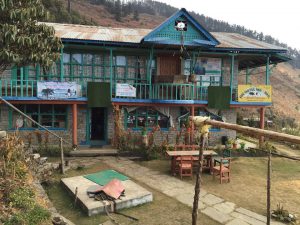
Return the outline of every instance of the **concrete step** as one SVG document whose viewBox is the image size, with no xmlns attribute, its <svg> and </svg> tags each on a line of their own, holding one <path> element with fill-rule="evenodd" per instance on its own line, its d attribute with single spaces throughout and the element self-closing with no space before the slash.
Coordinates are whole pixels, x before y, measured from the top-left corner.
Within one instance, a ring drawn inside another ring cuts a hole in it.
<svg viewBox="0 0 300 225">
<path fill-rule="evenodd" d="M 96 149 L 87 148 L 85 149 L 80 149 L 75 151 L 71 151 L 69 154 L 70 156 L 83 157 L 87 157 L 104 156 L 116 156 L 118 154 L 118 150 L 116 149 L 102 149 L 104 148 Z"/>
</svg>

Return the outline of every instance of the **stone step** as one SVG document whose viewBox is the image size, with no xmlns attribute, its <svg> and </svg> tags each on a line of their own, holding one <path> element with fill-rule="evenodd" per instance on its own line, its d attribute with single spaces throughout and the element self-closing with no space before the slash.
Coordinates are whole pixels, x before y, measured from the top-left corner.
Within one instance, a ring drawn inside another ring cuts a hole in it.
<svg viewBox="0 0 300 225">
<path fill-rule="evenodd" d="M 69 154 L 70 156 L 83 157 L 87 157 L 104 156 L 116 156 L 118 154 L 118 150 L 116 149 L 104 149 L 100 148 L 102 149 L 80 149 L 75 151 L 71 151 Z"/>
</svg>

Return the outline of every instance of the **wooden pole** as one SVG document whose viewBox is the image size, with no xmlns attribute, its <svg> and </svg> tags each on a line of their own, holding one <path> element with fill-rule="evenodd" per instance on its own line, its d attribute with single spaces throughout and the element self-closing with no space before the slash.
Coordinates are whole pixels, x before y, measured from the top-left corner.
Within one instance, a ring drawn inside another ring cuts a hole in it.
<svg viewBox="0 0 300 225">
<path fill-rule="evenodd" d="M 263 107 L 261 108 L 260 109 L 260 129 L 264 129 L 265 125 L 265 108 Z M 264 138 L 262 135 L 259 139 L 259 145 L 261 148 L 264 142 Z"/>
<path fill-rule="evenodd" d="M 257 137 L 258 138 L 262 136 L 266 138 L 273 139 L 277 141 L 285 141 L 297 144 L 300 144 L 300 137 L 292 135 L 286 134 L 281 133 L 273 131 L 250 127 L 234 124 L 207 119 L 204 123 L 210 125 L 227 129 L 238 131 L 242 133 Z"/>
<path fill-rule="evenodd" d="M 200 144 L 198 161 L 197 168 L 196 181 L 195 188 L 195 192 L 193 205 L 192 216 L 192 225 L 197 225 L 198 211 L 198 205 L 200 193 L 201 179 L 202 170 L 203 154 L 204 146 L 205 142 L 204 139 L 204 135 L 201 135 L 201 140 Z"/>
<path fill-rule="evenodd" d="M 64 166 L 64 157 L 63 144 L 63 140 L 64 139 L 60 138 L 60 143 L 61 157 L 61 173 L 64 174 L 65 173 Z"/>
<path fill-rule="evenodd" d="M 271 148 L 269 149 L 268 158 L 268 162 L 267 179 L 267 225 L 270 225 L 271 221 Z"/>
</svg>

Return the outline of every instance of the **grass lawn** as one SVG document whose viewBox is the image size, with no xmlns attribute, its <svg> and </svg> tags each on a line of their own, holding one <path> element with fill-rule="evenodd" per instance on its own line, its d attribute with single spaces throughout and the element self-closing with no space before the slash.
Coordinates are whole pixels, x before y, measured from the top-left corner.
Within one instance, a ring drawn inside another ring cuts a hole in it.
<svg viewBox="0 0 300 225">
<path fill-rule="evenodd" d="M 121 212 L 139 219 L 139 221 L 135 222 L 130 219 L 120 215 L 112 214 L 112 215 L 117 221 L 123 225 L 133 225 L 137 224 L 144 225 L 191 225 L 191 208 L 190 208 L 167 196 L 150 188 L 144 184 L 138 183 L 153 193 L 154 201 L 150 203 L 129 209 L 122 210 Z M 53 178 L 53 183 L 45 188 L 50 199 L 58 211 L 63 215 L 78 225 L 98 225 L 103 222 L 109 220 L 107 216 L 101 215 L 89 217 L 84 214 L 79 208 L 73 206 L 73 199 L 69 196 L 67 192 L 60 183 L 61 175 L 57 174 Z M 100 170 L 109 169 L 105 164 L 99 164 L 80 170 L 70 170 L 62 177 L 69 177 L 96 172 Z M 200 214 L 199 219 L 199 225 L 220 225 L 216 222 L 204 215 Z M 161 164 L 167 164 L 167 162 L 160 161 Z M 157 161 L 151 161 L 154 163 Z"/>
<path fill-rule="evenodd" d="M 235 203 L 239 206 L 252 210 L 258 213 L 266 215 L 266 187 L 267 165 L 267 158 L 245 158 L 242 157 L 238 158 L 234 158 L 232 162 L 232 166 L 231 183 L 219 184 L 218 180 L 213 181 L 212 176 L 208 174 L 203 174 L 203 188 L 209 192 L 219 196 L 227 200 Z M 290 212 L 300 215 L 300 162 L 281 158 L 272 157 L 272 176 L 271 205 L 272 209 L 275 209 L 277 204 L 279 203 L 283 204 L 284 208 L 290 210 Z M 166 160 L 154 160 L 152 161 L 143 161 L 138 163 L 154 170 L 158 170 L 166 174 L 170 174 L 170 161 Z M 184 178 L 185 181 L 194 183 L 195 179 Z"/>
</svg>

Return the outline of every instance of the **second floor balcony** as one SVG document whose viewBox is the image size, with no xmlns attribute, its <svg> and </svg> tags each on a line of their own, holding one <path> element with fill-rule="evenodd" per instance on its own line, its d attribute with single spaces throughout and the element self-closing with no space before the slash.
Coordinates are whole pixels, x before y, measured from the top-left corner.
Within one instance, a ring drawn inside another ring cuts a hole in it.
<svg viewBox="0 0 300 225">
<path fill-rule="evenodd" d="M 146 102 L 150 103 L 193 104 L 207 104 L 208 98 L 208 90 L 209 86 L 220 86 L 220 83 L 204 82 L 202 83 L 153 83 L 155 84 L 140 83 L 126 84 L 134 89 L 134 94 L 130 96 L 120 96 L 117 92 L 117 83 L 110 83 L 111 97 L 111 102 L 140 102 L 138 103 Z M 8 80 L 2 79 L 0 82 L 0 96 L 1 96 L 9 100 L 39 100 L 38 95 L 38 81 L 34 80 Z M 74 97 L 73 99 L 79 99 L 82 101 L 87 101 L 87 82 L 77 82 L 80 88 L 80 96 Z M 230 88 L 231 96 L 230 103 L 238 105 L 243 105 L 244 103 L 238 101 L 238 86 L 234 86 Z M 251 95 L 255 95 L 257 93 L 248 93 Z M 72 99 L 72 97 L 68 98 Z"/>
</svg>

